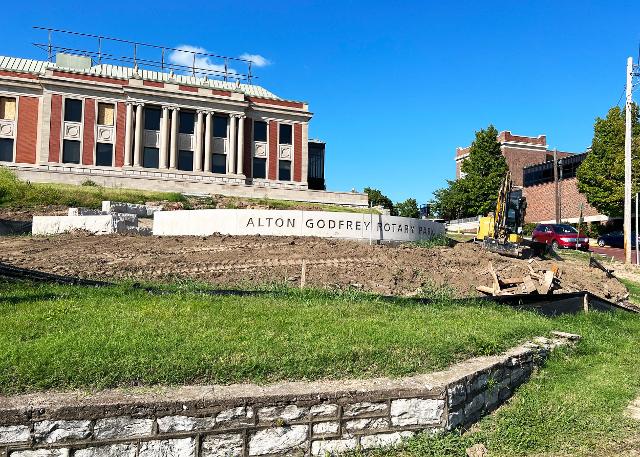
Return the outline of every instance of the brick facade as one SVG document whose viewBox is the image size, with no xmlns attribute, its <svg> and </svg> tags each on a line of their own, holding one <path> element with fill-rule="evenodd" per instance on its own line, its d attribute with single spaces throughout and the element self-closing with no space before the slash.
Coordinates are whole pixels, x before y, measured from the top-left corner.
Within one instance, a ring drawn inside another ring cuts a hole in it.
<svg viewBox="0 0 640 457">
<path fill-rule="evenodd" d="M 302 177 L 302 124 L 294 124 L 293 136 L 294 138 L 294 157 L 293 164 L 294 168 L 293 173 L 293 181 L 300 182 Z"/>
<path fill-rule="evenodd" d="M 49 149 L 49 162 L 59 162 L 60 160 L 61 141 L 62 103 L 62 96 L 58 94 L 53 94 L 51 100 L 50 134 Z"/>
<path fill-rule="evenodd" d="M 18 115 L 17 136 L 16 151 L 16 162 L 21 163 L 25 163 L 36 164 L 37 133 L 39 98 L 35 97 L 19 96 Z"/>
<path fill-rule="evenodd" d="M 269 121 L 268 132 L 268 140 L 269 144 L 268 149 L 269 153 L 268 164 L 268 179 L 273 180 L 277 180 L 278 154 L 278 123 L 275 121 Z"/>
<path fill-rule="evenodd" d="M 552 159 L 553 155 L 553 152 L 548 150 L 538 150 L 515 148 L 507 146 L 503 146 L 502 149 L 503 156 L 505 157 L 509 170 L 511 171 L 513 184 L 516 186 L 523 186 L 523 168 L 528 166 L 542 163 Z M 558 152 L 557 155 L 558 159 L 572 155 L 571 153 L 563 152 Z"/>
<path fill-rule="evenodd" d="M 95 114 L 95 99 L 87 98 L 84 103 L 84 127 L 83 134 L 82 157 L 82 165 L 93 165 L 94 161 L 95 135 L 94 136 Z"/>
<path fill-rule="evenodd" d="M 551 182 L 523 188 L 523 194 L 526 198 L 527 202 L 527 210 L 525 218 L 525 222 L 530 223 L 555 220 L 555 184 Z M 561 208 L 561 216 L 562 220 L 578 218 L 580 213 L 580 204 L 583 204 L 583 218 L 599 216 L 599 212 L 588 203 L 585 196 L 577 190 L 577 178 L 570 178 L 559 181 Z"/>
<path fill-rule="evenodd" d="M 117 103 L 116 120 L 116 140 L 114 152 L 114 163 L 116 167 L 122 167 L 124 164 L 125 131 L 126 125 L 126 104 L 121 102 Z"/>
</svg>

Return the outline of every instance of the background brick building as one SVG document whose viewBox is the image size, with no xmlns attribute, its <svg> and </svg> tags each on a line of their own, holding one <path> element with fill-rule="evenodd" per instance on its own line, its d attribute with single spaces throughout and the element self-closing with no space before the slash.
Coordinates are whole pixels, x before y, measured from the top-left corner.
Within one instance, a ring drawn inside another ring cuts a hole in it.
<svg viewBox="0 0 640 457">
<path fill-rule="evenodd" d="M 544 222 L 555 222 L 556 212 L 556 202 L 553 166 L 553 151 L 548 148 L 546 135 L 539 135 L 535 137 L 515 135 L 508 131 L 502 131 L 496 136 L 511 173 L 514 186 L 521 189 L 527 200 L 527 212 L 524 221 L 529 223 Z M 569 222 L 578 222 L 581 207 L 585 222 L 608 221 L 609 217 L 601 214 L 587 202 L 586 197 L 578 191 L 576 175 L 577 168 L 586 155 L 557 150 L 559 183 L 558 188 L 561 220 Z M 469 147 L 457 147 L 456 152 L 456 180 L 464 176 L 461 170 L 462 163 L 469 155 Z"/>
</svg>

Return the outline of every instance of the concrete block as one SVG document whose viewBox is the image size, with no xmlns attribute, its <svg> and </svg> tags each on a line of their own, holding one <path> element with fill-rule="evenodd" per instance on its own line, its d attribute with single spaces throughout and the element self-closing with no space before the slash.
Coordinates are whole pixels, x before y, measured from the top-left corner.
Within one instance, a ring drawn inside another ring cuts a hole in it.
<svg viewBox="0 0 640 457">
<path fill-rule="evenodd" d="M 313 435 L 328 434 L 335 434 L 339 432 L 340 424 L 337 422 L 320 422 L 322 423 L 317 423 L 313 425 Z"/>
<path fill-rule="evenodd" d="M 249 455 L 254 456 L 267 454 L 286 453 L 297 450 L 304 450 L 306 446 L 308 427 L 307 425 L 294 425 L 287 427 L 278 427 L 261 430 L 255 433 L 251 438 L 249 444 Z"/>
<path fill-rule="evenodd" d="M 187 438 L 148 441 L 140 443 L 139 457 L 196 457 L 196 447 L 195 438 L 189 437 Z"/>
<path fill-rule="evenodd" d="M 356 449 L 357 443 L 355 438 L 349 438 L 345 439 L 327 440 L 313 442 L 311 448 L 311 455 L 316 456 L 320 456 L 333 455 L 331 456 L 339 455 L 348 451 Z"/>
<path fill-rule="evenodd" d="M 77 216 L 98 215 L 104 215 L 104 214 L 100 209 L 86 208 L 69 208 L 68 211 L 68 216 Z"/>
<path fill-rule="evenodd" d="M 413 436 L 413 432 L 407 431 L 397 432 L 365 436 L 361 437 L 361 442 L 360 442 L 362 449 L 369 449 L 394 446 L 397 446 L 403 443 L 404 441 Z"/>
<path fill-rule="evenodd" d="M 122 213 L 136 215 L 140 217 L 147 217 L 151 216 L 158 211 L 162 211 L 162 207 L 155 205 L 147 205 L 127 203 L 123 202 L 103 201 L 102 204 L 102 211 L 105 213 Z"/>
<path fill-rule="evenodd" d="M 343 417 L 351 417 L 363 415 L 368 414 L 381 414 L 385 413 L 388 409 L 387 403 L 359 402 L 351 404 L 343 406 Z"/>
<path fill-rule="evenodd" d="M 88 420 L 60 421 L 54 421 L 46 420 L 34 424 L 34 435 L 36 442 L 54 443 L 72 440 L 78 440 L 87 439 L 91 433 L 90 426 L 92 422 Z"/>
<path fill-rule="evenodd" d="M 137 226 L 137 221 L 128 216 L 111 215 L 79 216 L 33 216 L 32 235 L 52 235 L 81 230 L 96 234 L 126 233 L 133 226 Z"/>
<path fill-rule="evenodd" d="M 346 421 L 345 425 L 345 429 L 350 432 L 356 431 L 367 430 L 384 429 L 389 427 L 389 420 L 386 418 L 365 418 L 361 419 L 355 419 Z"/>
<path fill-rule="evenodd" d="M 137 437 L 141 437 L 152 434 L 153 419 L 136 419 L 126 416 L 117 417 L 102 419 L 98 420 L 94 427 L 94 434 L 96 439 L 107 439 L 112 438 L 119 439 Z"/>
<path fill-rule="evenodd" d="M 260 408 L 258 411 L 258 419 L 262 422 L 271 422 L 279 420 L 286 421 L 284 422 L 299 420 L 305 417 L 309 413 L 309 408 L 304 407 L 300 407 L 296 405 L 288 405 L 286 406 L 272 407 Z"/>
<path fill-rule="evenodd" d="M 242 435 L 238 434 L 224 434 L 220 435 L 208 435 L 203 439 L 201 447 L 201 457 L 238 457 L 242 455 L 243 443 Z"/>
<path fill-rule="evenodd" d="M 393 426 L 420 425 L 424 425 L 433 424 L 441 421 L 444 408 L 444 400 L 434 399 L 400 399 L 391 402 L 391 421 Z"/>
<path fill-rule="evenodd" d="M 334 404 L 322 404 L 318 405 L 315 405 L 310 408 L 309 415 L 314 418 L 319 417 L 336 417 L 338 413 L 338 405 Z"/>
<path fill-rule="evenodd" d="M 215 427 L 216 421 L 215 417 L 201 417 L 179 416 L 166 416 L 157 419 L 158 431 L 162 433 L 183 432 L 188 431 L 212 429 Z"/>
<path fill-rule="evenodd" d="M 73 457 L 112 457 L 116 456 L 121 457 L 136 457 L 137 447 L 135 444 L 111 444 L 113 445 L 99 446 L 76 450 Z"/>
<path fill-rule="evenodd" d="M 216 417 L 216 424 L 231 425 L 252 425 L 254 421 L 253 420 L 253 409 L 246 407 L 235 407 L 237 408 L 232 408 L 219 412 Z"/>
<path fill-rule="evenodd" d="M 24 425 L 14 425 L 10 426 L 0 426 L 0 444 L 7 444 L 22 443 L 27 442 L 30 438 L 30 431 L 28 426 Z"/>
<path fill-rule="evenodd" d="M 67 448 L 60 448 L 58 449 L 46 449 L 30 450 L 16 451 L 11 453 L 9 457 L 70 457 L 70 450 Z"/>
</svg>

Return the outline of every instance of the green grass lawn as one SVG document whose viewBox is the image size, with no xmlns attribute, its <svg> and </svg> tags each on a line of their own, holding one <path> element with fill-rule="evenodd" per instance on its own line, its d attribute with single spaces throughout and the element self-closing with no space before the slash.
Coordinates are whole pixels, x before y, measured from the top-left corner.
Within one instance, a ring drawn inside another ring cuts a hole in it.
<svg viewBox="0 0 640 457">
<path fill-rule="evenodd" d="M 377 453 L 387 457 L 466 456 L 465 449 L 476 443 L 484 443 L 492 456 L 612 456 L 638 454 L 623 454 L 624 450 L 640 448 L 640 423 L 625 417 L 623 411 L 630 401 L 640 394 L 640 315 L 623 312 L 562 316 L 553 320 L 553 327 L 582 335 L 583 339 L 574 350 L 555 353 L 544 367 L 527 383 L 523 385 L 509 403 L 490 416 L 484 418 L 470 432 L 463 434 L 455 433 L 434 437 L 423 435 L 410 441 L 405 449 Z M 640 304 L 640 285 L 626 281 L 633 301 Z"/>
<path fill-rule="evenodd" d="M 0 393 L 13 393 L 52 388 L 102 387 L 138 385 L 196 383 L 264 382 L 285 379 L 309 379 L 349 377 L 398 376 L 438 369 L 471 356 L 498 353 L 526 339 L 563 326 L 535 314 L 474 302 L 456 302 L 443 296 L 428 305 L 409 299 L 386 300 L 361 293 L 338 293 L 292 289 L 273 289 L 254 296 L 212 296 L 196 291 L 193 285 L 171 286 L 168 294 L 152 294 L 123 285 L 106 288 L 96 288 L 9 282 L 0 282 Z"/>
<path fill-rule="evenodd" d="M 180 202 L 184 204 L 185 208 L 217 208 L 216 197 L 197 198 L 184 196 L 182 193 L 146 191 L 131 189 L 103 187 L 89 181 L 84 182 L 91 185 L 77 185 L 30 183 L 19 180 L 13 172 L 6 168 L 0 166 L 0 208 L 29 209 L 50 206 L 58 206 L 100 208 L 103 200 L 142 204 L 149 201 L 159 201 Z M 377 210 L 366 208 L 357 208 L 337 205 L 269 199 L 225 197 L 227 202 L 226 208 L 234 208 L 247 204 L 260 205 L 268 208 L 281 210 L 302 208 L 319 211 L 369 213 L 379 214 Z"/>
</svg>

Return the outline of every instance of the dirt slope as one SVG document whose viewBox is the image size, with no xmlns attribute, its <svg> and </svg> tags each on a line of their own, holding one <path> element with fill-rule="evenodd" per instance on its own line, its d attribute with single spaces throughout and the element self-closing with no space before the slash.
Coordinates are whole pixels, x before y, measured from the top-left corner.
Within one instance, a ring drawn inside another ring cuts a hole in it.
<svg viewBox="0 0 640 457">
<path fill-rule="evenodd" d="M 17 266 L 96 279 L 126 278 L 140 280 L 168 280 L 176 278 L 190 278 L 220 285 L 247 285 L 288 282 L 294 283 L 300 280 L 302 260 L 307 262 L 306 282 L 308 286 L 342 288 L 353 287 L 378 293 L 400 295 L 411 294 L 424 285 L 450 287 L 458 296 L 474 296 L 476 285 L 491 285 L 491 278 L 486 268 L 491 261 L 501 277 L 519 277 L 529 272 L 526 262 L 489 253 L 472 244 L 459 244 L 454 247 L 421 248 L 412 245 L 390 246 L 373 246 L 351 241 L 314 238 L 243 236 L 178 237 L 94 236 L 82 234 L 70 234 L 46 238 L 14 237 L 0 238 L 0 261 Z M 576 261 L 540 261 L 540 268 L 550 268 L 553 263 L 560 265 L 563 280 L 598 295 L 616 299 L 626 294 L 626 289 L 616 279 L 608 279 L 603 272 Z"/>
</svg>

